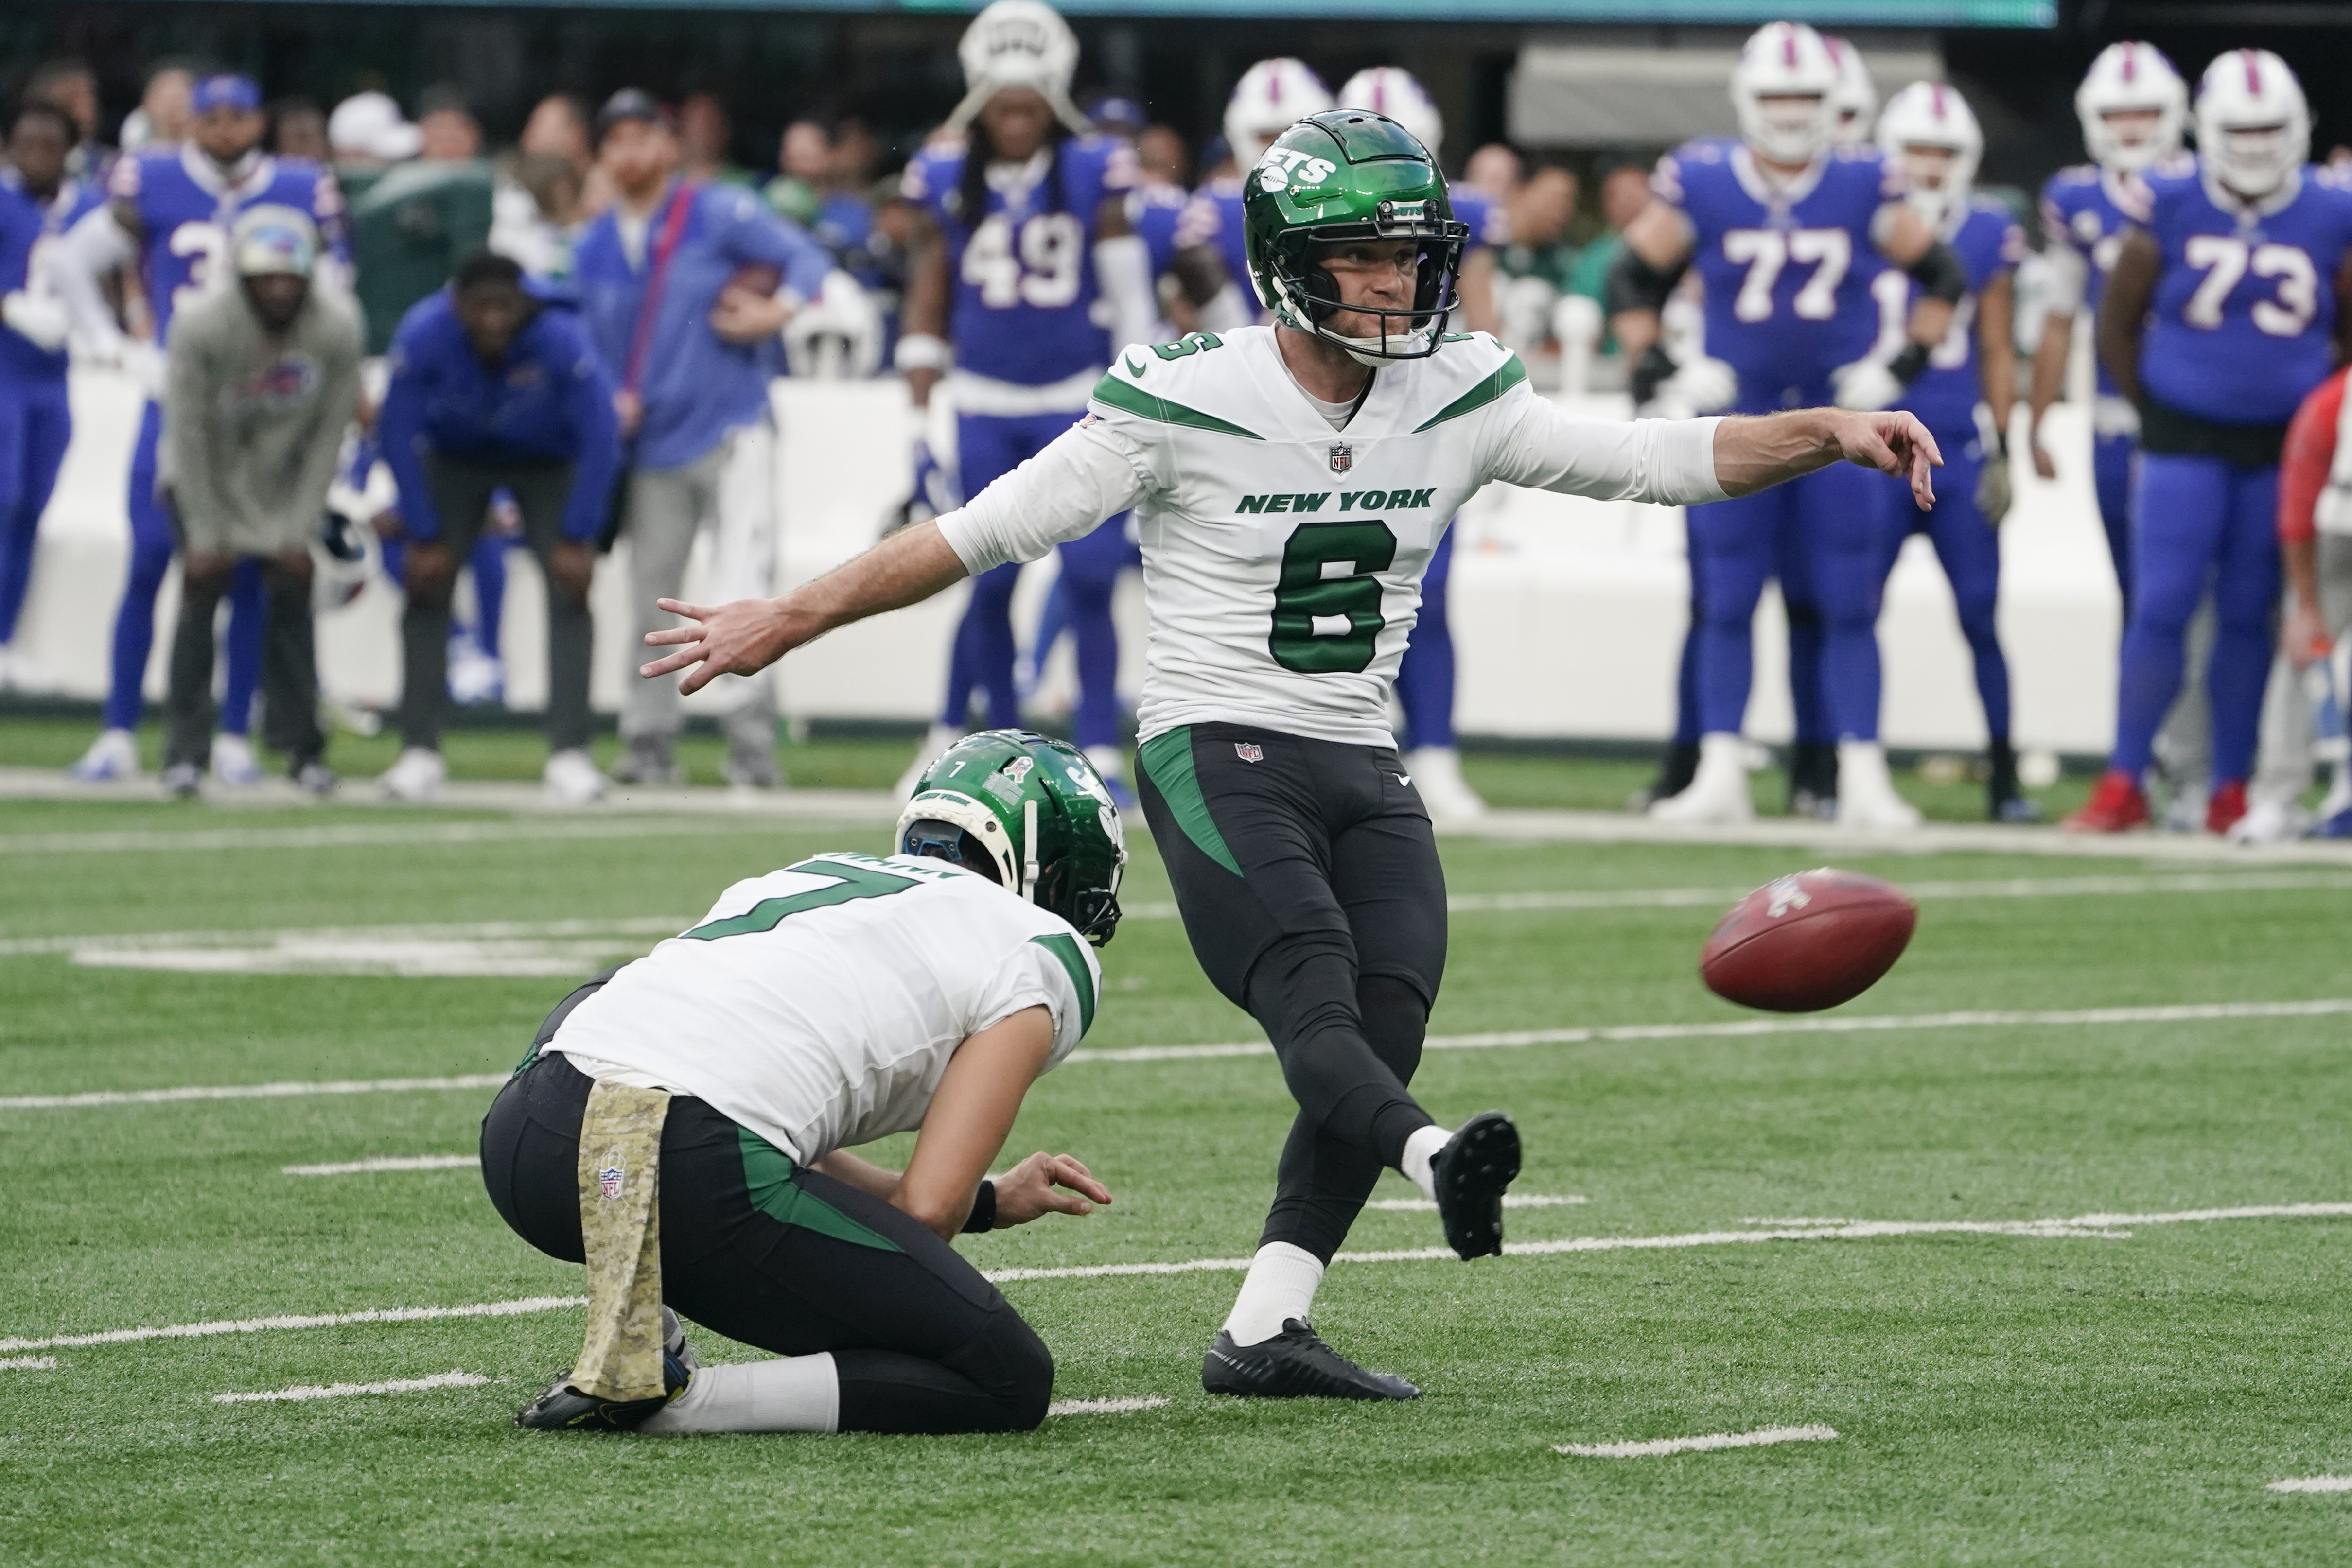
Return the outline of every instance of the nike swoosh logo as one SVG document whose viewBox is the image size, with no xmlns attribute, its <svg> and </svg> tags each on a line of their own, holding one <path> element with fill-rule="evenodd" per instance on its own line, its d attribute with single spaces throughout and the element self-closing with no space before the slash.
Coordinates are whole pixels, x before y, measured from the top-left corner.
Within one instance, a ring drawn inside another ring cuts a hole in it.
<svg viewBox="0 0 2352 1568">
<path fill-rule="evenodd" d="M 1136 364 L 1131 358 L 1123 357 L 1123 361 L 1131 375 L 1139 379 L 1144 374 L 1144 368 Z"/>
<path fill-rule="evenodd" d="M 1401 775 L 1396 776 L 1401 786 L 1410 787 L 1412 781 L 1410 775 Z"/>
</svg>

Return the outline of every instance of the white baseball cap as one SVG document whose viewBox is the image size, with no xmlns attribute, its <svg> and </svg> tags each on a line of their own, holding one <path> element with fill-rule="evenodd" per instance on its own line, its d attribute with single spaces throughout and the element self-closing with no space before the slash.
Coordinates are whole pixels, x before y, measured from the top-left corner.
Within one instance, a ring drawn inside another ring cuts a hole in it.
<svg viewBox="0 0 2352 1568">
<path fill-rule="evenodd" d="M 383 92 L 366 91 L 349 97 L 336 106 L 328 121 L 329 142 L 335 154 L 396 162 L 415 156 L 421 148 L 422 131 L 406 120 L 395 100 Z"/>
</svg>

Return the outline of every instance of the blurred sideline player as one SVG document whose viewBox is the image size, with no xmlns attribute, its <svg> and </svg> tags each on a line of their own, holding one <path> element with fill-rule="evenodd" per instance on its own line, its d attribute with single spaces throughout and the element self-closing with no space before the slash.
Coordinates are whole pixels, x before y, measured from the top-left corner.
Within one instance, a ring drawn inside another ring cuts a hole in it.
<svg viewBox="0 0 2352 1568">
<path fill-rule="evenodd" d="M 1706 353 L 1733 371 L 1735 412 L 1759 413 L 1826 402 L 1864 410 L 1886 407 L 1926 367 L 1929 350 L 1942 340 L 1968 280 L 1958 257 L 1901 194 L 1901 178 L 1874 148 L 1832 146 L 1839 68 L 1821 37 L 1801 24 L 1773 23 L 1749 38 L 1735 68 L 1731 94 L 1743 128 L 1740 141 L 1696 141 L 1660 162 L 1652 204 L 1630 227 L 1611 285 L 1615 332 L 1625 353 L 1638 365 L 1659 337 L 1658 313 L 1685 268 L 1696 264 L 1706 287 Z M 1837 821 L 1866 829 L 1916 826 L 1919 815 L 1895 792 L 1878 740 L 1879 660 L 1874 628 L 1883 528 L 1876 519 L 1876 487 L 1867 476 L 1843 466 L 1822 470 L 1784 488 L 1694 507 L 1688 514 L 1689 553 L 1702 618 L 1696 664 L 1701 754 L 1690 786 L 1651 808 L 1663 820 L 1696 822 L 1742 821 L 1753 814 L 1741 732 L 1752 679 L 1752 619 L 1787 530 L 1796 529 L 1822 627 L 1821 698 L 1838 748 Z M 1878 324 L 1869 280 L 1879 257 L 1919 280 L 1922 297 L 1892 358 L 1873 355 Z"/>
<path fill-rule="evenodd" d="M 1785 517 L 1773 550 L 1783 607 L 1792 719 L 1788 800 L 1791 815 L 1820 817 L 1833 813 L 1837 796 L 1837 756 L 1824 719 L 1821 674 L 1822 642 L 1821 616 L 1813 599 L 1804 538 L 1793 517 Z M 1672 356 L 1651 361 L 1652 370 L 1634 375 L 1637 412 L 1682 416 L 1721 407 L 1736 374 L 1706 353 L 1704 293 L 1697 278 L 1686 274 L 1662 314 L 1660 341 Z M 1690 609 L 1677 666 L 1675 729 L 1655 780 L 1633 798 L 1637 811 L 1686 789 L 1696 774 L 1702 733 L 1698 671 L 1704 629 L 1698 562 L 1691 557 Z M 1861 52 L 1842 37 L 1822 36 L 1837 71 L 1831 95 L 1832 146 L 1859 147 L 1869 142 L 1879 99 Z M 1623 247 L 1622 239 L 1610 248 L 1610 268 Z"/>
<path fill-rule="evenodd" d="M 902 191 L 922 212 L 897 362 L 919 410 L 951 366 L 961 488 L 971 495 L 1036 454 L 1083 415 L 1089 389 L 1109 360 L 1112 344 L 1149 340 L 1157 319 L 1147 245 L 1131 232 L 1126 201 L 1135 179 L 1132 150 L 1093 132 L 1068 97 L 1078 47 L 1066 22 L 1041 0 L 996 0 L 973 21 L 959 47 L 969 91 L 947 123 L 964 144 L 929 147 L 908 164 Z M 1123 778 L 1113 588 L 1129 556 L 1124 520 L 1114 518 L 1094 535 L 1062 545 L 1059 562 L 1077 654 L 1079 693 L 1072 736 L 1106 778 Z M 914 765 L 919 771 L 968 729 L 974 690 L 985 698 L 987 727 L 1009 728 L 1020 723 L 1011 607 L 1020 567 L 1010 562 L 975 581 L 953 643 L 944 706 Z"/>
<path fill-rule="evenodd" d="M 2280 470 L 2278 527 L 2285 583 L 2285 613 L 2280 635 L 2280 652 L 2302 674 L 2302 690 L 2279 707 L 2266 707 L 2256 800 L 2240 826 L 2245 828 L 2268 800 L 2282 821 L 2262 841 L 2285 838 L 2303 826 L 2298 800 L 2311 783 L 2312 707 L 2334 704 L 2336 734 L 2322 737 L 2336 743 L 2330 789 L 2311 822 L 2312 837 L 2352 838 L 2352 761 L 2342 753 L 2342 694 L 2330 665 L 2334 650 L 2352 626 L 2352 438 L 2345 425 L 2352 406 L 2345 395 L 2352 371 L 2337 371 L 2305 400 L 2289 428 Z"/>
<path fill-rule="evenodd" d="M 27 591 L 39 523 L 57 480 L 72 434 L 66 345 L 71 320 L 50 284 L 48 254 L 59 235 L 103 200 L 94 185 L 68 174 L 68 163 L 80 135 L 73 119 L 53 104 L 36 100 L 18 108 L 9 127 L 5 162 L 0 164 L 0 690 L 43 691 L 51 683 L 13 642 Z"/>
<path fill-rule="evenodd" d="M 2206 831 L 2226 833 L 2244 813 L 2279 591 L 2278 463 L 2288 423 L 2305 396 L 2328 376 L 2352 313 L 2352 193 L 2340 175 L 2306 165 L 2310 117 L 2301 88 L 2284 62 L 2265 50 L 2236 50 L 2215 58 L 2202 77 L 2196 102 L 2198 152 L 2155 165 L 2109 277 L 2098 319 L 2099 351 L 2120 393 L 2139 404 L 2140 477 L 2134 487 L 2131 610 L 2122 649 L 2115 753 L 2091 800 L 2066 824 L 2082 831 L 2119 832 L 2149 820 L 2143 787 L 2157 731 L 2184 683 L 2184 631 L 2210 581 L 2218 622 L 2208 678 L 2212 741 Z"/>
<path fill-rule="evenodd" d="M 324 290 L 349 292 L 342 201 L 331 172 L 307 161 L 274 158 L 260 148 L 266 123 L 259 89 L 248 77 L 219 73 L 196 83 L 190 142 L 119 158 L 110 173 L 110 204 L 81 218 L 57 246 L 54 280 L 97 359 L 126 365 L 149 392 L 131 467 L 128 501 L 131 542 L 128 576 L 112 635 L 110 680 L 101 734 L 71 771 L 85 781 L 129 778 L 138 771 L 135 729 L 153 632 L 154 602 L 176 549 L 169 517 L 156 491 L 162 355 L 175 308 L 218 282 L 230 227 L 243 210 L 263 203 L 294 207 L 312 217 L 323 242 L 316 284 Z M 250 783 L 261 777 L 247 737 L 258 669 L 265 597 L 260 572 L 247 561 L 237 567 L 230 596 L 226 695 L 211 765 L 222 783 Z M 152 345 L 128 344 L 100 292 L 103 276 L 134 263 L 154 322 Z"/>
<path fill-rule="evenodd" d="M 1433 819 L 1441 822 L 1473 820 L 1484 814 L 1486 805 L 1463 777 L 1453 721 L 1458 679 L 1449 614 L 1450 571 L 1458 528 L 1450 520 L 1431 556 L 1423 581 L 1420 611 L 1396 678 L 1396 695 L 1405 720 L 1400 740 L 1408 768 Z M 1465 323 L 1471 330 L 1496 331 L 1496 249 L 1509 239 L 1505 206 L 1480 193 L 1449 183 L 1448 195 L 1455 217 L 1469 231 L 1459 280 Z M 1442 168 L 1443 118 L 1419 80 L 1399 67 L 1376 67 L 1360 72 L 1342 86 L 1335 100 L 1339 108 L 1369 110 L 1393 119 L 1415 137 Z"/>
<path fill-rule="evenodd" d="M 954 513 L 895 533 L 866 556 L 776 601 L 663 607 L 694 622 L 648 640 L 677 650 L 641 667 L 647 679 L 690 668 L 681 686 L 769 664 L 827 629 L 929 597 L 1005 559 L 1034 559 L 1118 511 L 1140 506 L 1151 634 L 1142 703 L 1140 792 L 1197 958 L 1221 993 L 1260 1021 L 1298 1104 L 1259 1251 L 1202 1367 L 1209 1391 L 1240 1396 L 1410 1399 L 1418 1389 L 1344 1359 L 1311 1329 L 1312 1300 L 1383 1167 L 1399 1170 L 1433 1202 L 1450 1247 L 1465 1260 L 1501 1251 L 1505 1191 L 1520 1166 L 1517 1130 L 1498 1112 L 1443 1130 L 1409 1093 L 1447 953 L 1444 878 L 1428 817 L 1391 740 L 1386 709 L 1430 553 L 1463 499 L 1496 479 L 1599 498 L 1688 504 L 1777 483 L 1843 459 L 1910 476 L 1920 505 L 1931 501 L 1932 441 L 1912 415 L 1814 410 L 1746 420 L 1612 422 L 1580 419 L 1534 392 L 1517 359 L 1486 335 L 1445 332 L 1465 226 L 1452 219 L 1443 173 L 1402 126 L 1364 110 L 1333 110 L 1293 126 L 1254 166 L 1244 210 L 1255 291 L 1276 305 L 1277 324 L 1123 350 L 1096 389 L 1086 421 Z"/>
<path fill-rule="evenodd" d="M 2042 444 L 2041 430 L 2047 409 L 2062 395 L 2077 311 L 2096 312 L 2134 213 L 2145 211 L 2144 173 L 2179 151 L 2188 111 L 2187 88 L 2164 55 L 2146 43 L 2122 42 L 2108 46 L 2094 61 L 2074 99 L 2089 163 L 2061 170 L 2044 184 L 2042 201 L 2050 304 L 2033 364 L 2030 396 L 2033 464 L 2040 477 L 2056 478 L 2058 466 Z M 2094 488 L 2127 622 L 2131 606 L 2132 581 L 2129 488 L 2140 416 L 2101 362 L 2097 368 L 2093 418 Z"/>
<path fill-rule="evenodd" d="M 1947 463 L 1937 507 L 1923 517 L 1895 486 L 1880 486 L 1888 521 L 1880 585 L 1913 532 L 1927 533 L 1951 587 L 1961 629 L 1969 647 L 1988 732 L 1990 817 L 1998 821 L 2033 821 L 2040 811 L 2020 790 L 2011 730 L 2010 677 L 1997 628 L 2001 524 L 2011 506 L 2008 427 L 2016 395 L 2012 273 L 2026 251 L 2023 231 L 2003 204 L 1971 192 L 1984 139 L 1972 111 L 1958 92 L 1941 83 L 1916 82 L 1895 96 L 1878 121 L 1880 148 L 1905 171 L 1907 200 L 1961 259 L 1969 286 L 1944 340 L 1895 405 L 1916 414 L 1936 438 Z M 1882 339 L 1895 348 L 1921 292 L 1915 279 L 1890 268 L 1872 281 L 1882 308 Z"/>
<path fill-rule="evenodd" d="M 1200 328 L 1215 333 L 1269 319 L 1266 308 L 1252 293 L 1244 215 L 1244 181 L 1276 139 L 1297 120 L 1334 107 L 1329 90 L 1310 68 L 1296 58 L 1278 57 L 1255 62 L 1236 82 L 1224 110 L 1223 131 L 1232 166 L 1222 173 L 1203 161 L 1203 181 L 1188 205 L 1178 228 L 1178 273 L 1196 306 Z"/>
</svg>

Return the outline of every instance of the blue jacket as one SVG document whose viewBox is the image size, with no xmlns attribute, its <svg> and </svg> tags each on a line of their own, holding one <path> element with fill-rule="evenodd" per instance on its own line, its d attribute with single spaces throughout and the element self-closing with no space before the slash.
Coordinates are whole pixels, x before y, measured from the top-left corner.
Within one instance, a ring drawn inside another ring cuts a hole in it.
<svg viewBox="0 0 2352 1568">
<path fill-rule="evenodd" d="M 644 409 L 633 460 L 650 468 L 689 465 L 764 413 L 775 363 L 758 345 L 730 344 L 712 329 L 708 319 L 728 281 L 747 266 L 775 268 L 785 286 L 813 299 L 833 265 L 830 255 L 803 232 L 772 213 L 755 193 L 741 187 L 712 184 L 688 192 L 679 186 L 650 215 L 641 264 L 632 267 L 621 240 L 616 212 L 609 210 L 592 223 L 575 246 L 572 285 L 579 292 L 592 336 L 617 382 L 625 382 L 653 258 L 675 200 L 691 201 L 656 310 L 638 392 Z"/>
<path fill-rule="evenodd" d="M 572 488 L 561 523 L 564 538 L 580 543 L 596 538 L 606 518 L 606 499 L 620 461 L 614 382 L 572 304 L 556 292 L 527 280 L 526 287 L 542 305 L 497 366 L 485 366 L 467 338 L 446 287 L 416 303 L 404 316 L 387 355 L 392 376 L 379 418 L 379 438 L 398 487 L 401 515 L 410 538 L 425 541 L 438 538 L 441 527 L 422 461 L 428 452 L 480 464 L 564 460 L 575 464 Z"/>
</svg>

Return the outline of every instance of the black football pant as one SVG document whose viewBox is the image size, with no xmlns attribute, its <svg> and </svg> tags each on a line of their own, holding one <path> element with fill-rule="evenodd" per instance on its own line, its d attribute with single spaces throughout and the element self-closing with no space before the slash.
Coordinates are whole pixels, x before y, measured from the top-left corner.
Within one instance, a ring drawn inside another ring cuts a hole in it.
<svg viewBox="0 0 2352 1568">
<path fill-rule="evenodd" d="M 1299 1110 L 1280 1160 L 1276 1194 L 1260 1243 L 1290 1242 L 1328 1261 L 1345 1238 L 1383 1167 L 1398 1166 L 1410 1134 L 1433 1122 L 1406 1090 L 1420 1060 L 1428 1014 L 1443 977 L 1446 940 L 1445 887 L 1429 819 L 1394 749 L 1331 743 L 1244 726 L 1202 723 L 1157 736 L 1140 749 L 1139 793 L 1194 952 L 1212 983 L 1265 1029 Z"/>
<path fill-rule="evenodd" d="M 326 741 L 317 717 L 318 689 L 311 583 L 265 558 L 262 569 L 268 594 L 261 664 L 264 743 L 287 754 L 293 771 L 323 756 Z M 215 612 L 232 580 L 234 567 L 213 577 L 185 576 L 168 665 L 165 763 L 207 767 L 216 715 L 213 691 Z"/>
<path fill-rule="evenodd" d="M 664 1300 L 681 1314 L 720 1333 L 786 1356 L 831 1352 L 838 1373 L 841 1430 L 930 1434 L 1034 1430 L 1044 1419 L 1055 1373 L 1050 1351 L 994 1287 L 937 1235 L 883 1201 L 795 1164 L 778 1149 L 694 1097 L 673 1097 L 662 1135 L 658 1191 Z M 517 1233 L 551 1257 L 583 1262 L 577 1166 L 579 1134 L 592 1081 L 558 1053 L 535 1060 L 503 1087 L 483 1122 L 480 1157 L 491 1203 Z M 593 985 L 575 993 L 541 1031 L 543 1040 Z"/>
</svg>

